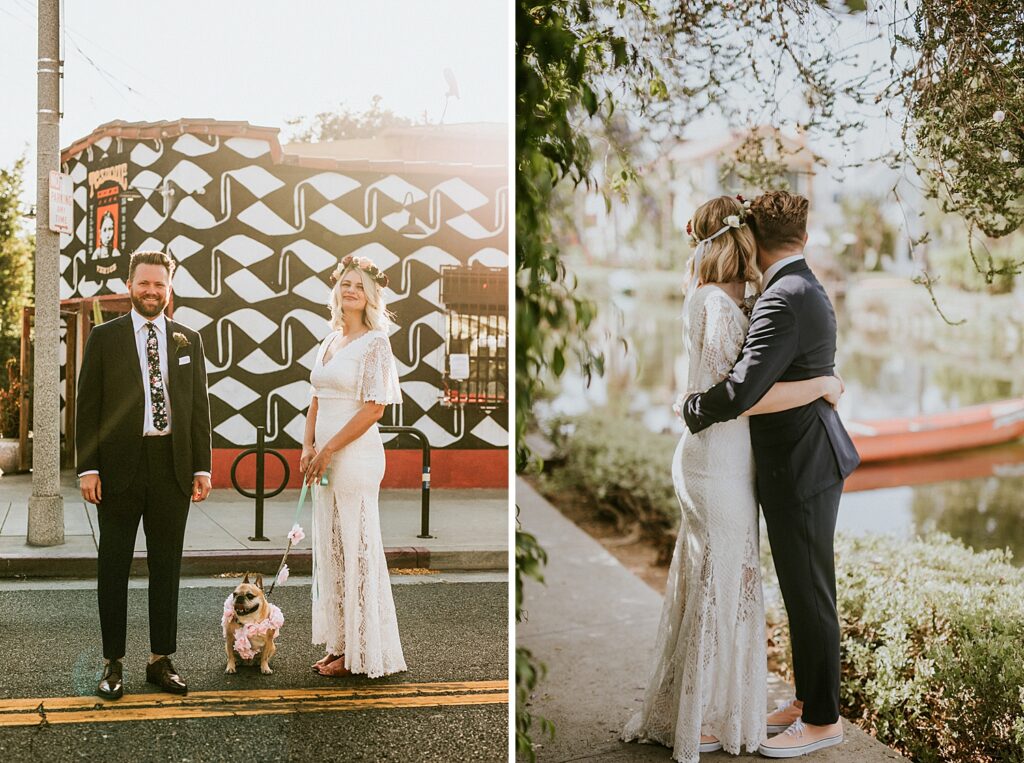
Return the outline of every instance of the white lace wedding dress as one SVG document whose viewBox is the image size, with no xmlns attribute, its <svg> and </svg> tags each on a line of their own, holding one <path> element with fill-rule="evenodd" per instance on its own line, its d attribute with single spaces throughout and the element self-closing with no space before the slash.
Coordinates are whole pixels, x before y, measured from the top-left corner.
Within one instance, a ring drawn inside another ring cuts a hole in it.
<svg viewBox="0 0 1024 763">
<path fill-rule="evenodd" d="M 344 654 L 345 667 L 354 673 L 377 677 L 406 670 L 379 522 L 378 494 L 385 467 L 384 447 L 376 423 L 362 435 L 335 454 L 326 473 L 328 485 L 314 487 L 312 537 L 313 550 L 312 619 L 312 643 L 325 644 L 329 653 Z M 318 449 L 334 436 L 366 401 L 389 404 L 402 402 L 397 369 L 386 332 L 370 331 L 336 350 L 324 365 L 323 356 L 337 334 L 332 332 L 322 343 L 311 374 L 312 394 L 319 400 L 315 426 L 315 444 Z"/>
<path fill-rule="evenodd" d="M 659 743 L 673 748 L 673 759 L 686 763 L 698 763 L 701 733 L 719 738 L 725 750 L 737 755 L 743 745 L 752 753 L 766 737 L 766 633 L 759 561 L 758 507 L 755 496 L 754 465 L 747 419 L 741 418 L 710 427 L 695 435 L 685 432 L 673 456 L 672 475 L 683 516 L 669 574 L 652 671 L 641 710 L 628 721 L 622 739 Z M 687 394 L 705 391 L 728 375 L 743 343 L 749 321 L 737 305 L 722 289 L 708 285 L 698 288 L 687 301 L 685 329 L 689 358 Z"/>
</svg>

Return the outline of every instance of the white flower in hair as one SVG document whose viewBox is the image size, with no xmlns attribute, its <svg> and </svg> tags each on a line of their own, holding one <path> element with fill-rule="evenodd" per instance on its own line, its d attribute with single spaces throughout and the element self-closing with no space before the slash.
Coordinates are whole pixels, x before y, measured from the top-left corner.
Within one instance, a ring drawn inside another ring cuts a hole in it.
<svg viewBox="0 0 1024 763">
<path fill-rule="evenodd" d="M 723 223 L 727 226 L 735 228 L 739 228 L 741 225 L 741 221 L 739 215 L 731 215 L 724 218 Z"/>
</svg>

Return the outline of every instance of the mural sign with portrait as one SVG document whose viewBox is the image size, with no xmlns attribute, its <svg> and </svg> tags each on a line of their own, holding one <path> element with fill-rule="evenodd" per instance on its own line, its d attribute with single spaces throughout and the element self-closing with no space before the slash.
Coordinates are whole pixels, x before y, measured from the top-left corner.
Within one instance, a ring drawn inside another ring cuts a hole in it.
<svg viewBox="0 0 1024 763">
<path fill-rule="evenodd" d="M 127 226 L 125 210 L 126 198 L 122 192 L 127 190 L 127 163 L 122 163 L 114 166 L 98 169 L 88 173 L 89 199 L 89 209 L 87 239 L 90 243 L 86 265 L 83 275 L 88 280 L 102 282 L 117 280 L 123 281 L 127 278 L 128 266 L 128 257 L 125 253 L 125 234 Z"/>
</svg>

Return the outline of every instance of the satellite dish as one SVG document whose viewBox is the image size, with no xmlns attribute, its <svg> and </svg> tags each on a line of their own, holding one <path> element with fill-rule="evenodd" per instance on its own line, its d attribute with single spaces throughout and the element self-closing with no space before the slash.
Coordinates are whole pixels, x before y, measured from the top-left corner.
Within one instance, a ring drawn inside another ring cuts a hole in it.
<svg viewBox="0 0 1024 763">
<path fill-rule="evenodd" d="M 447 67 L 443 69 L 443 75 L 448 87 L 448 89 L 444 97 L 444 105 L 440 121 L 443 124 L 449 100 L 453 97 L 460 98 L 458 84 L 454 74 L 451 69 Z"/>
<path fill-rule="evenodd" d="M 448 91 L 445 97 L 447 98 L 454 97 L 459 98 L 459 90 L 457 81 L 453 72 L 450 68 L 444 68 L 443 75 L 448 86 Z"/>
</svg>

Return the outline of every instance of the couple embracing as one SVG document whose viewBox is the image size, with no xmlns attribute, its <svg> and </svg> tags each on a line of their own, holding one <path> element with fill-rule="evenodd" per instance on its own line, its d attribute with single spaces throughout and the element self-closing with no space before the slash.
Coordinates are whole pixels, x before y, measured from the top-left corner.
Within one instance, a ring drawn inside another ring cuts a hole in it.
<svg viewBox="0 0 1024 763">
<path fill-rule="evenodd" d="M 698 209 L 687 229 L 696 243 L 685 315 L 689 368 L 687 390 L 676 403 L 688 429 L 674 454 L 671 473 L 683 515 L 668 580 L 651 677 L 640 710 L 627 723 L 622 738 L 672 746 L 674 760 L 696 763 L 700 753 L 723 749 L 737 755 L 743 747 L 777 759 L 795 757 L 843 742 L 839 716 L 840 636 L 836 599 L 833 539 L 843 482 L 860 460 L 834 408 L 844 387 L 834 372 L 836 321 L 830 300 L 804 260 L 808 200 L 785 192 L 769 192 L 751 201 L 728 197 L 713 198 Z M 759 560 L 758 503 L 762 509 L 790 628 L 796 696 L 768 715 L 765 619 Z M 750 285 L 760 293 L 756 301 L 743 299 Z"/>
<path fill-rule="evenodd" d="M 163 315 L 170 297 L 174 262 L 163 251 L 133 253 L 127 283 L 132 310 L 126 315 L 95 327 L 89 336 L 79 374 L 76 443 L 82 497 L 97 506 L 99 529 L 97 589 L 105 666 L 96 693 L 107 700 L 123 696 L 123 659 L 126 653 L 128 580 L 140 520 L 145 532 L 149 573 L 149 655 L 146 680 L 169 693 L 185 694 L 188 686 L 169 659 L 176 650 L 179 575 L 189 503 L 205 501 L 211 490 L 211 422 L 203 346 L 200 334 Z M 345 256 L 331 274 L 330 331 L 320 347 L 311 375 L 313 395 L 307 418 L 300 468 L 313 487 L 313 643 L 327 645 L 326 655 L 312 669 L 327 677 L 359 672 L 374 677 L 406 670 L 378 519 L 378 494 L 385 467 L 383 445 L 376 424 L 388 404 L 402 402 L 397 370 L 388 337 L 390 318 L 382 295 L 388 279 L 370 260 Z"/>
</svg>

